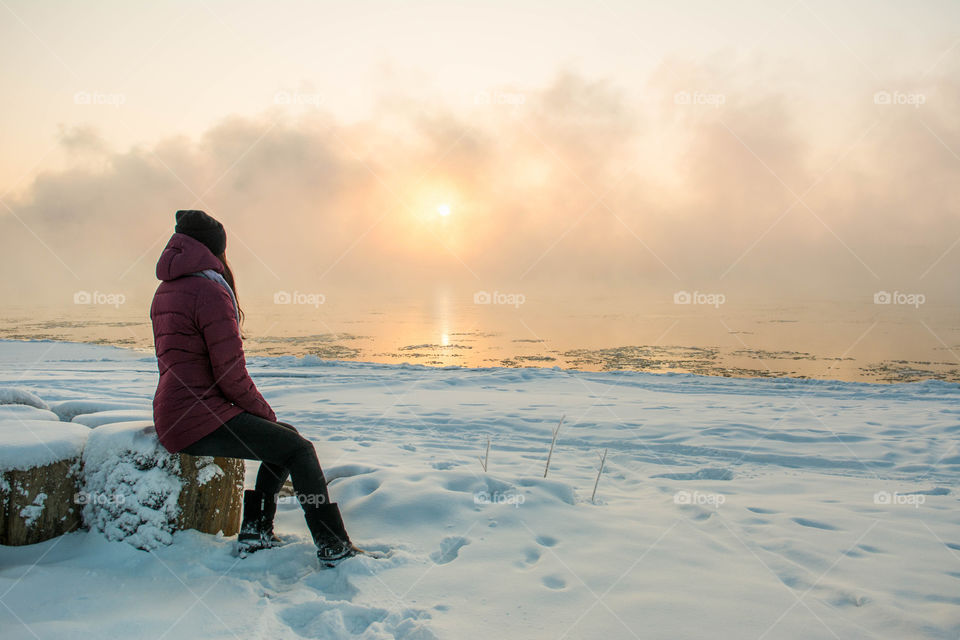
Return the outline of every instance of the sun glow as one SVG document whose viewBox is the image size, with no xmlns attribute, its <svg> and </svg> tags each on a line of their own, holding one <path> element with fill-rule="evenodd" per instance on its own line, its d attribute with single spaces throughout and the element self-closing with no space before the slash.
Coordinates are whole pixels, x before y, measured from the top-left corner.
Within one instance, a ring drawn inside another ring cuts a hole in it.
<svg viewBox="0 0 960 640">
<path fill-rule="evenodd" d="M 445 203 L 441 203 L 437 208 L 437 212 L 440 216 L 445 217 L 449 216 L 451 212 L 451 208 L 449 204 Z"/>
</svg>

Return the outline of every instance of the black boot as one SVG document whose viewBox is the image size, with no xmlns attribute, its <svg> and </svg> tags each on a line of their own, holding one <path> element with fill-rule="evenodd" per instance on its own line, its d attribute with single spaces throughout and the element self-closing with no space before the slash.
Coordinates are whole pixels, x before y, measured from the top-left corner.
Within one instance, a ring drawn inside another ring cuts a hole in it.
<svg viewBox="0 0 960 640">
<path fill-rule="evenodd" d="M 271 495 L 264 494 L 264 499 L 262 503 L 261 516 L 261 538 L 264 545 L 268 547 L 282 545 L 282 540 L 276 536 L 273 529 L 275 516 L 277 508 L 277 494 Z"/>
<path fill-rule="evenodd" d="M 339 509 L 336 503 L 325 503 L 320 505 L 304 505 L 305 517 L 317 550 L 317 555 L 322 567 L 333 567 L 340 561 L 363 552 L 352 544 L 346 532 Z"/>
<path fill-rule="evenodd" d="M 238 535 L 238 550 L 241 555 L 276 546 L 282 542 L 273 534 L 273 520 L 277 509 L 276 497 L 256 490 L 246 490 L 244 494 L 243 519 Z"/>
</svg>

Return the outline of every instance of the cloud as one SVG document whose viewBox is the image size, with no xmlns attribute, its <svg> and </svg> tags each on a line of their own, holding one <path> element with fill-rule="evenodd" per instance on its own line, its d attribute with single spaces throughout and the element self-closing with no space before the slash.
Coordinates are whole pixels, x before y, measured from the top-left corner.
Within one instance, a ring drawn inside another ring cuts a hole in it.
<svg viewBox="0 0 960 640">
<path fill-rule="evenodd" d="M 366 122 L 343 123 L 317 107 L 295 115 L 276 109 L 253 118 L 227 117 L 196 139 L 172 137 L 153 145 L 113 151 L 90 128 L 61 129 L 59 141 L 70 157 L 97 159 L 41 174 L 10 205 L 15 214 L 0 215 L 2 261 L 5 295 L 59 300 L 78 287 L 117 288 L 149 298 L 155 284 L 152 267 L 171 231 L 176 208 L 204 208 L 226 223 L 229 252 L 246 295 L 264 298 L 278 288 L 332 291 L 414 291 L 452 283 L 491 288 L 502 282 L 543 289 L 607 286 L 639 296 L 685 288 L 742 289 L 748 295 L 783 298 L 846 296 L 880 287 L 921 286 L 947 294 L 953 290 L 960 253 L 947 255 L 921 282 L 920 276 L 960 233 L 954 187 L 960 132 L 954 118 L 960 90 L 949 69 L 927 81 L 928 101 L 921 107 L 873 104 L 874 86 L 851 87 L 829 114 L 817 96 L 792 94 L 781 84 L 734 73 L 720 86 L 710 85 L 715 69 L 670 60 L 635 91 L 566 70 L 541 89 L 495 88 L 462 105 L 398 98 Z M 450 202 L 454 214 L 441 220 L 435 207 Z"/>
<path fill-rule="evenodd" d="M 88 125 L 68 127 L 62 125 L 58 128 L 57 141 L 66 152 L 71 155 L 88 154 L 102 154 L 108 150 L 107 145 L 94 127 Z"/>
</svg>

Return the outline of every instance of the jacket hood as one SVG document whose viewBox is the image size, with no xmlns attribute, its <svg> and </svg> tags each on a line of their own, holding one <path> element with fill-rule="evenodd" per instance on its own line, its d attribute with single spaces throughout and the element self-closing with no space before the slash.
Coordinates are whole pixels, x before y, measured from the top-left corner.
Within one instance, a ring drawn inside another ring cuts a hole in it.
<svg viewBox="0 0 960 640">
<path fill-rule="evenodd" d="M 197 240 L 185 234 L 174 233 L 160 256 L 156 268 L 156 275 L 159 280 L 166 281 L 173 280 L 191 273 L 211 269 L 219 273 L 223 273 L 223 266 L 219 259 L 203 244 Z"/>
</svg>

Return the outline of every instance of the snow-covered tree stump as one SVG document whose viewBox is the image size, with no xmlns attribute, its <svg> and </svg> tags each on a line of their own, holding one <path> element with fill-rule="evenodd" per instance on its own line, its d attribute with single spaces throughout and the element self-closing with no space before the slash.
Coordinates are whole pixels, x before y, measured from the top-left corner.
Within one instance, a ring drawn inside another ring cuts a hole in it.
<svg viewBox="0 0 960 640">
<path fill-rule="evenodd" d="M 80 506 L 74 503 L 80 488 L 80 459 L 84 443 L 90 431 L 86 426 L 58 422 L 51 412 L 52 419 L 44 419 L 43 410 L 25 405 L 2 405 L 0 413 L 0 544 L 13 546 L 37 543 L 77 529 L 81 526 Z"/>
<path fill-rule="evenodd" d="M 241 517 L 244 466 L 241 460 L 168 453 L 159 442 L 152 421 L 109 423 L 92 429 L 83 453 L 83 519 L 88 526 L 102 532 L 108 539 L 126 541 L 139 548 L 150 549 L 171 543 L 173 531 L 189 528 L 212 534 L 234 535 L 238 531 Z"/>
<path fill-rule="evenodd" d="M 178 501 L 180 512 L 177 529 L 194 529 L 206 533 L 215 534 L 222 531 L 224 536 L 231 536 L 238 533 L 241 521 L 243 488 L 245 467 L 242 460 L 220 457 L 199 457 L 186 454 L 178 454 L 182 487 Z"/>
<path fill-rule="evenodd" d="M 170 454 L 160 444 L 151 420 L 132 420 L 150 415 L 149 404 L 88 399 L 68 400 L 51 407 L 27 389 L 0 386 L 0 545 L 32 544 L 72 531 L 83 525 L 102 532 L 111 540 L 124 540 L 144 550 L 171 543 L 173 531 L 189 528 L 212 534 L 235 535 L 241 519 L 244 465 L 242 460 Z"/>
</svg>

